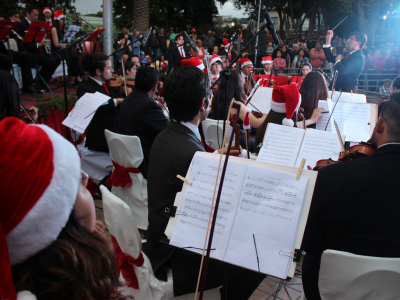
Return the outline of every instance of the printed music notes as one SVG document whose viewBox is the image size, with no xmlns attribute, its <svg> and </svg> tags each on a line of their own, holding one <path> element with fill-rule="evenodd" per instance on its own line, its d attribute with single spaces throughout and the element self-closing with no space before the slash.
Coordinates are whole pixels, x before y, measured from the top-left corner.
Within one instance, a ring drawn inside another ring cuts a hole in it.
<svg viewBox="0 0 400 300">
<path fill-rule="evenodd" d="M 273 88 L 261 87 L 259 88 L 258 88 L 251 100 L 249 104 L 251 106 L 252 104 L 263 113 L 268 114 L 270 110 L 271 102 L 272 98 L 272 94 Z"/>
<path fill-rule="evenodd" d="M 273 165 L 248 160 L 231 158 L 228 165 L 220 202 L 212 246 L 211 257 L 233 264 L 281 278 L 286 278 L 293 266 L 293 259 L 281 252 L 293 252 L 295 247 L 300 246 L 302 236 L 312 195 L 313 186 L 316 178 L 315 172 L 302 171 L 312 175 L 302 176 L 297 181 L 295 177 L 297 169 L 280 166 L 286 171 L 282 173 Z M 169 220 L 175 219 L 175 226 L 170 238 L 170 245 L 181 247 L 197 253 L 202 253 L 214 187 L 219 160 L 216 154 L 196 154 L 186 177 L 192 181 L 192 185 L 184 185 L 183 196 L 180 203 L 174 202 L 178 207 L 179 214 Z M 259 267 L 256 259 L 248 259 L 251 254 L 256 258 L 253 234 L 257 237 L 257 248 L 259 260 Z"/>
<path fill-rule="evenodd" d="M 327 131 L 336 133 L 335 127 L 333 125 L 333 119 L 337 122 L 341 136 L 346 136 L 346 141 L 356 142 L 367 141 L 372 134 L 377 118 L 377 105 L 369 103 L 351 103 L 338 101 L 337 103 L 328 99 L 327 101 L 319 100 L 318 107 L 321 107 L 330 112 L 329 114 L 324 114 L 322 118 L 317 122 L 316 127 L 317 130 L 324 130 L 329 119 L 329 116 L 336 103 L 336 105 L 326 130 Z"/>
<path fill-rule="evenodd" d="M 367 103 L 365 94 L 360 94 L 354 93 L 342 92 L 339 102 L 361 103 Z M 329 97 L 331 97 L 332 101 L 336 102 L 338 98 L 341 93 L 337 91 L 334 94 L 332 98 L 332 91 L 329 91 Z"/>
<path fill-rule="evenodd" d="M 302 159 L 306 158 L 306 165 L 314 166 L 318 160 L 331 158 L 333 159 L 337 159 L 341 148 L 341 146 L 336 133 L 322 131 L 311 129 L 305 130 L 293 127 L 289 127 L 270 123 L 267 128 L 264 139 L 263 145 L 256 160 L 261 161 L 289 166 L 299 167 Z"/>
</svg>

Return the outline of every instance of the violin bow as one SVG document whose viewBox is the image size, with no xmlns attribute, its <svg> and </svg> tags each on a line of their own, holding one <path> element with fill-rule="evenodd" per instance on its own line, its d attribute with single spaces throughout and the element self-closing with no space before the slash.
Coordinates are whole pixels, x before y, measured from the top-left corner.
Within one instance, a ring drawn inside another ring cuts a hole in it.
<svg viewBox="0 0 400 300">
<path fill-rule="evenodd" d="M 123 73 L 124 82 L 125 88 L 125 95 L 128 96 L 127 84 L 125 71 L 125 67 L 124 65 L 125 63 L 123 59 L 121 59 L 121 65 Z"/>
<path fill-rule="evenodd" d="M 223 154 L 221 150 L 217 173 L 213 197 L 210 210 L 209 218 L 203 250 L 201 262 L 199 272 L 195 295 L 195 300 L 197 299 L 199 289 L 200 281 L 201 281 L 199 300 L 202 300 L 204 291 L 210 255 L 211 246 L 215 227 L 217 214 L 222 190 L 225 175 L 230 151 L 232 146 L 234 134 L 231 134 L 225 159 L 223 168 L 221 174 L 220 184 L 219 184 L 217 197 L 215 198 L 216 193 Z M 232 106 L 238 110 L 235 120 L 234 127 L 236 126 L 239 116 L 241 106 L 232 99 L 229 107 L 228 116 L 226 121 L 229 125 L 229 117 L 231 112 Z M 226 126 L 223 141 L 223 145 L 225 145 L 226 138 L 227 134 L 227 130 L 228 126 Z M 208 245 L 206 250 L 207 241 L 208 241 Z M 215 204 L 215 210 L 214 207 L 214 202 Z M 216 212 L 213 214 L 214 210 Z M 207 252 L 205 256 L 205 251 Z"/>
<path fill-rule="evenodd" d="M 328 120 L 328 121 L 324 130 L 325 132 L 327 128 L 330 121 L 332 115 L 338 102 L 339 102 L 339 100 L 342 94 L 342 91 L 340 91 L 340 94 L 335 104 L 334 108 L 333 108 Z"/>
</svg>

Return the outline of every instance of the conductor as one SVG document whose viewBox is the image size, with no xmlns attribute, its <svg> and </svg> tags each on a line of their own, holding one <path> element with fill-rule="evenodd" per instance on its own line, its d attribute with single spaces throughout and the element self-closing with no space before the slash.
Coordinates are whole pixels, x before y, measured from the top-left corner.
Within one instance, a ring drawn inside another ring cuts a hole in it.
<svg viewBox="0 0 400 300">
<path fill-rule="evenodd" d="M 333 55 L 330 48 L 331 46 L 331 41 L 334 34 L 333 30 L 328 30 L 326 37 L 326 43 L 323 48 L 326 58 L 329 62 L 334 63 L 334 68 L 338 71 L 338 75 L 336 83 L 335 90 L 346 92 L 356 91 L 357 82 L 360 75 L 364 66 L 364 57 L 361 51 L 367 41 L 366 35 L 360 32 L 355 32 L 350 34 L 350 37 L 347 41 L 347 48 L 350 53 L 345 56 L 343 59 L 341 55 L 335 56 Z"/>
</svg>

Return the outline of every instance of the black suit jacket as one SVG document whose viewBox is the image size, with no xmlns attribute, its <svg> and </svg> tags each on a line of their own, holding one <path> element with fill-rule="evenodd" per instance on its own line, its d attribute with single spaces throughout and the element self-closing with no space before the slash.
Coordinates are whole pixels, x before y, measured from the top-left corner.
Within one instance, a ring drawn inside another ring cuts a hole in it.
<svg viewBox="0 0 400 300">
<path fill-rule="evenodd" d="M 333 67 L 338 71 L 338 75 L 335 87 L 335 91 L 352 92 L 350 91 L 356 92 L 357 82 L 359 77 L 363 69 L 364 65 L 364 57 L 362 54 L 361 50 L 357 50 L 346 58 L 344 58 Z M 334 56 L 329 48 L 323 48 L 326 58 L 330 63 L 335 63 L 336 56 Z"/>
<path fill-rule="evenodd" d="M 26 43 L 22 43 L 22 40 L 21 40 L 14 35 L 13 37 L 14 37 L 17 42 L 18 47 L 19 51 L 21 51 L 25 50 L 31 53 L 40 53 L 37 49 L 37 43 L 36 42 Z M 23 18 L 21 22 L 18 23 L 14 29 L 14 30 L 20 37 L 24 38 L 30 25 L 26 19 L 27 18 Z"/>
<path fill-rule="evenodd" d="M 145 178 L 147 179 L 150 152 L 155 138 L 160 132 L 166 128 L 169 122 L 163 113 L 159 105 L 147 95 L 147 93 L 134 89 L 133 89 L 132 93 L 124 99 L 121 105 L 119 116 L 119 133 L 126 135 L 138 136 L 141 142 L 144 158 L 139 168 Z"/>
<path fill-rule="evenodd" d="M 221 49 L 218 53 L 219 56 L 225 56 L 228 60 L 229 58 L 229 56 L 227 51 L 224 50 L 226 49 Z M 231 59 L 230 61 L 234 60 L 236 58 L 237 54 L 235 50 L 231 50 Z"/>
<path fill-rule="evenodd" d="M 377 149 L 371 156 L 350 161 L 337 163 L 323 168 L 319 171 L 302 245 L 307 254 L 303 264 L 303 285 L 307 300 L 320 299 L 318 288 L 318 279 L 321 253 L 328 248 L 367 256 L 390 257 L 400 257 L 400 240 L 397 235 L 400 230 L 400 219 L 398 215 L 400 208 L 399 188 L 400 160 L 400 144 L 390 144 Z"/>
<path fill-rule="evenodd" d="M 169 74 L 173 68 L 176 68 L 181 66 L 181 64 L 182 58 L 178 47 L 168 54 L 168 64 L 169 68 L 168 73 Z M 185 52 L 185 59 L 188 58 L 190 58 L 190 56 L 189 52 L 185 46 L 183 46 L 183 48 Z M 175 46 L 176 45 L 172 46 L 175 47 Z"/>
<path fill-rule="evenodd" d="M 119 133 L 118 120 L 118 108 L 114 104 L 113 98 L 123 98 L 119 90 L 115 90 L 109 89 L 110 95 L 110 99 L 106 105 L 101 105 L 97 110 L 87 128 L 86 142 L 85 146 L 89 149 L 108 153 L 109 151 L 104 132 L 105 128 L 115 133 Z M 99 92 L 103 94 L 108 95 L 104 87 L 99 85 L 99 84 L 90 78 L 88 80 L 83 82 L 78 86 L 77 93 L 78 99 L 82 97 L 86 93 L 92 93 Z"/>
</svg>

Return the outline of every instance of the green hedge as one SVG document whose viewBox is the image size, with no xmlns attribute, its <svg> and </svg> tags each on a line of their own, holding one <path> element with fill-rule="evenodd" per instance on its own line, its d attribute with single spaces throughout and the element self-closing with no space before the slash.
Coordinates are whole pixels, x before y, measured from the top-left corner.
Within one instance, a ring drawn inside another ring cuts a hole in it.
<svg viewBox="0 0 400 300">
<path fill-rule="evenodd" d="M 51 110 L 55 109 L 58 110 L 62 111 L 64 114 L 65 105 L 64 96 L 62 95 L 58 95 L 44 99 L 43 96 L 37 96 L 37 101 L 35 105 L 39 110 L 39 114 L 45 115 L 49 115 Z M 68 104 L 72 106 L 76 103 L 78 99 L 77 98 L 75 94 L 69 94 L 68 97 Z"/>
</svg>

